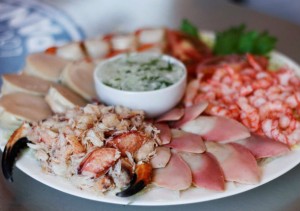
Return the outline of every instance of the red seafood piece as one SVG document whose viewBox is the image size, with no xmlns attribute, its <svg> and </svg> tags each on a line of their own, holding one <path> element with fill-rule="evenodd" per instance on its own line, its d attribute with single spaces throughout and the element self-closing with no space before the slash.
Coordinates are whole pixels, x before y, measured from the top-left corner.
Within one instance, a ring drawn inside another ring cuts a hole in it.
<svg viewBox="0 0 300 211">
<path fill-rule="evenodd" d="M 207 108 L 208 104 L 207 102 L 201 102 L 201 103 L 194 105 L 190 107 L 185 108 L 185 113 L 183 117 L 181 119 L 174 123 L 173 127 L 178 128 L 182 126 L 184 124 L 190 121 L 195 119 Z"/>
<path fill-rule="evenodd" d="M 196 119 L 188 122 L 180 127 L 185 131 L 193 133 L 200 135 L 207 141 L 219 141 L 230 142 L 250 137 L 250 133 L 248 129 L 243 125 L 237 121 L 226 117 L 216 116 L 201 116 Z"/>
<path fill-rule="evenodd" d="M 107 142 L 107 146 L 117 148 L 121 153 L 121 155 L 125 157 L 126 156 L 126 152 L 130 153 L 133 155 L 142 145 L 145 141 L 145 136 L 144 136 L 137 131 L 130 131 L 116 136 L 111 140 Z"/>
<path fill-rule="evenodd" d="M 187 67 L 188 71 L 189 74 L 194 75 L 195 73 L 196 68 L 197 64 L 207 58 L 211 55 L 210 49 L 199 39 L 194 38 L 179 31 L 172 30 L 168 29 L 167 31 L 168 49 L 170 54 L 175 57 L 179 59 L 185 63 Z"/>
<path fill-rule="evenodd" d="M 182 118 L 185 112 L 183 108 L 175 108 L 173 109 L 159 117 L 156 121 L 157 122 L 175 121 L 176 121 Z"/>
<path fill-rule="evenodd" d="M 171 139 L 171 131 L 168 125 L 163 123 L 155 123 L 154 125 L 159 131 L 160 129 L 159 137 L 161 141 L 160 145 L 162 145 L 170 143 Z"/>
<path fill-rule="evenodd" d="M 225 189 L 225 180 L 223 172 L 218 162 L 214 156 L 211 153 L 207 152 L 200 154 L 181 152 L 179 154 L 183 159 L 189 166 L 191 168 L 193 180 L 193 185 L 197 187 L 204 187 L 204 188 L 213 190 L 222 191 Z"/>
<path fill-rule="evenodd" d="M 80 164 L 78 170 L 78 174 L 84 174 L 85 172 L 90 173 L 92 173 L 96 178 L 101 176 L 105 174 L 111 166 L 113 166 L 120 157 L 120 153 L 117 149 L 111 148 L 97 148 L 86 156 L 82 162 Z"/>
<path fill-rule="evenodd" d="M 162 146 L 156 148 L 156 152 L 152 158 L 151 157 L 150 164 L 151 164 L 153 168 L 164 168 L 167 164 L 169 161 L 171 157 L 171 152 L 170 148 Z"/>
<path fill-rule="evenodd" d="M 153 183 L 158 186 L 173 190 L 184 190 L 190 187 L 192 183 L 192 175 L 191 171 L 189 167 L 178 154 L 172 153 L 171 157 L 169 162 L 165 168 L 154 169 L 153 174 Z"/>
<path fill-rule="evenodd" d="M 265 136 L 261 136 L 253 133 L 252 132 L 249 138 L 237 141 L 235 142 L 242 145 L 250 151 L 257 159 L 270 157 L 279 156 L 287 153 L 290 151 L 289 146 L 281 142 L 276 141 Z"/>
<path fill-rule="evenodd" d="M 224 173 L 226 181 L 232 181 L 241 183 L 246 184 L 257 184 L 260 180 L 261 172 L 258 166 L 255 158 L 248 149 L 238 144 L 234 143 L 225 144 L 221 144 L 213 142 L 207 142 L 206 144 L 208 152 L 214 155 L 219 163 Z"/>
<path fill-rule="evenodd" d="M 194 153 L 203 153 L 206 149 L 206 147 L 200 135 L 195 134 L 182 131 L 181 130 L 173 129 L 172 132 L 172 141 L 168 144 L 164 146 L 169 147 L 176 150 L 177 151 L 189 152 Z"/>
</svg>

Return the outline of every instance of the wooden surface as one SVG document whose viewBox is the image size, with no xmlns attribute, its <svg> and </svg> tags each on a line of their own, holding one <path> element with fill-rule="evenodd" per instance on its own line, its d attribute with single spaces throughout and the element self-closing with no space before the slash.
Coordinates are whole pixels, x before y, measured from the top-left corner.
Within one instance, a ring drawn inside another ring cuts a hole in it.
<svg viewBox="0 0 300 211">
<path fill-rule="evenodd" d="M 300 32 L 300 27 L 287 22 L 280 20 L 243 8 L 229 4 L 224 1 L 218 0 L 213 1 L 205 0 L 200 1 L 194 0 L 146 0 L 142 1 L 136 0 L 119 1 L 115 0 L 103 1 L 92 0 L 82 1 L 78 0 L 68 1 L 48 1 L 59 9 L 65 11 L 86 33 L 88 37 L 94 36 L 99 33 L 103 33 L 116 30 L 132 30 L 142 26 L 167 26 L 176 28 L 179 24 L 182 18 L 188 18 L 202 28 L 213 30 L 220 30 L 236 24 L 245 23 L 251 28 L 258 29 L 266 29 L 271 33 L 277 36 L 279 40 L 278 49 L 295 60 L 300 63 L 300 46 L 299 42 Z M 76 197 L 57 191 L 34 180 L 17 169 L 15 169 L 14 174 L 15 183 L 6 182 L 1 174 L 0 179 L 0 211 L 28 210 L 32 211 L 39 210 L 72 210 L 76 211 L 89 210 L 103 210 L 107 211 L 122 210 L 151 211 L 154 207 L 142 207 L 115 205 L 87 200 Z M 188 205 L 157 207 L 154 209 L 176 211 L 183 210 L 227 210 L 231 211 L 238 210 L 253 210 L 260 211 L 271 210 L 275 211 L 278 210 L 292 211 L 300 209 L 300 169 L 298 164 L 298 166 L 279 178 L 260 187 L 244 193 L 222 199 Z"/>
</svg>

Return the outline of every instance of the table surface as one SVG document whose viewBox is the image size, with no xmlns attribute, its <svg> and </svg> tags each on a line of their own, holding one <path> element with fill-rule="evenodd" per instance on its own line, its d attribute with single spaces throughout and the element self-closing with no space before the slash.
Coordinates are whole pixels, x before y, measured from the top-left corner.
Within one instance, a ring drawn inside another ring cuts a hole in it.
<svg viewBox="0 0 300 211">
<path fill-rule="evenodd" d="M 278 50 L 282 52 L 300 63 L 300 47 L 299 43 L 300 27 L 285 21 L 249 10 L 238 6 L 232 5 L 224 1 L 218 0 L 213 1 L 205 0 L 198 1 L 196 0 L 146 0 L 142 1 L 134 0 L 121 1 L 113 0 L 106 1 L 102 0 L 88 0 L 84 1 L 76 0 L 71 1 L 47 0 L 43 0 L 47 3 L 52 4 L 59 9 L 66 12 L 79 26 L 81 26 L 88 37 L 94 36 L 100 33 L 104 33 L 117 30 L 132 30 L 144 26 L 167 26 L 177 28 L 182 18 L 187 18 L 198 25 L 201 28 L 212 30 L 220 30 L 236 24 L 245 23 L 251 28 L 261 30 L 266 29 L 272 34 L 278 37 Z M 92 201 L 69 195 L 56 190 L 42 184 L 32 179 L 16 168 L 14 174 L 15 183 L 6 182 L 1 174 L 0 179 L 0 210 L 32 210 L 70 210 L 79 211 L 86 210 L 104 210 L 108 211 L 113 210 L 152 210 L 154 207 L 147 207 L 116 205 Z M 264 185 L 244 193 L 221 199 L 205 202 L 186 205 L 157 207 L 155 209 L 178 211 L 179 210 L 247 210 L 280 210 L 291 211 L 300 209 L 300 170 L 299 165 L 282 176 Z"/>
</svg>

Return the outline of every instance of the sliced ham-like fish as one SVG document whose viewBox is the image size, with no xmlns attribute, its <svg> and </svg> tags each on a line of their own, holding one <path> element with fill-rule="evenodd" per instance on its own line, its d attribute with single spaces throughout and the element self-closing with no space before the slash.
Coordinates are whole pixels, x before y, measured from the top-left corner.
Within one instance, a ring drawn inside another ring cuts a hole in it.
<svg viewBox="0 0 300 211">
<path fill-rule="evenodd" d="M 207 141 L 219 141 L 230 142 L 250 137 L 250 133 L 248 129 L 236 120 L 230 119 L 226 117 L 216 116 L 201 116 L 196 119 L 188 122 L 181 126 L 181 128 L 185 131 L 193 133 L 200 135 Z"/>
<path fill-rule="evenodd" d="M 194 105 L 190 107 L 185 108 L 185 112 L 184 115 L 181 119 L 174 123 L 173 127 L 178 128 L 180 127 L 184 124 L 190 121 L 195 119 L 207 108 L 208 104 L 207 102 L 201 102 L 201 103 Z"/>
<path fill-rule="evenodd" d="M 68 109 L 73 108 L 76 106 L 83 106 L 87 104 L 87 102 L 82 98 L 78 95 L 66 87 L 65 87 L 61 85 L 55 85 L 49 89 L 48 93 L 45 97 L 45 99 L 51 108 L 53 112 L 58 113 L 62 113 L 66 111 Z"/>
<path fill-rule="evenodd" d="M 94 69 L 94 65 L 91 63 L 83 61 L 79 61 L 81 62 L 74 62 L 67 65 L 63 71 L 61 78 L 63 84 L 67 86 L 72 90 L 88 101 L 92 101 L 93 99 L 97 99 L 97 97 L 94 85 L 93 77 Z"/>
<path fill-rule="evenodd" d="M 181 152 L 179 154 L 183 159 L 189 166 L 191 168 L 193 181 L 193 185 L 197 187 L 202 187 L 208 189 L 220 191 L 223 191 L 225 188 L 225 180 L 223 172 L 218 162 L 214 156 L 210 153 L 207 152 L 200 154 Z"/>
<path fill-rule="evenodd" d="M 183 108 L 175 108 L 173 109 L 159 117 L 156 121 L 157 122 L 175 121 L 176 121 L 182 118 L 185 112 Z"/>
<path fill-rule="evenodd" d="M 192 174 L 190 169 L 186 162 L 177 154 L 176 153 L 172 153 L 171 157 L 166 167 L 164 168 L 154 169 L 153 172 L 153 183 L 158 186 L 173 190 L 184 190 L 190 187 L 192 183 Z"/>
<path fill-rule="evenodd" d="M 160 145 L 164 145 L 170 143 L 171 139 L 172 136 L 171 131 L 168 125 L 164 123 L 155 123 L 154 125 L 159 131 L 160 129 L 159 137 L 161 141 Z"/>
<path fill-rule="evenodd" d="M 23 74 L 4 74 L 3 76 L 2 74 L 3 84 L 1 90 L 2 95 L 19 92 L 28 93 L 28 94 L 37 95 L 43 96 L 46 95 L 50 87 L 53 83 L 49 81 L 41 79 L 41 78 L 34 76 Z"/>
<path fill-rule="evenodd" d="M 52 115 L 52 111 L 44 99 L 44 98 L 37 96 L 24 93 L 14 93 L 5 95 L 0 98 L 0 126 L 4 128 L 12 128 L 20 125 L 24 120 L 29 121 L 37 121 L 42 120 Z"/>
<path fill-rule="evenodd" d="M 245 184 L 257 184 L 260 180 L 261 171 L 258 166 L 255 158 L 249 150 L 244 147 L 240 145 L 235 143 L 221 144 L 213 142 L 206 142 L 207 150 L 215 156 L 221 167 L 224 173 L 226 181 L 230 181 L 237 182 Z"/>
<path fill-rule="evenodd" d="M 63 69 L 69 62 L 57 56 L 49 54 L 41 53 L 34 53 L 36 54 L 31 54 L 27 56 L 26 61 L 26 65 L 24 73 L 28 74 L 29 75 L 33 75 L 49 81 L 57 82 L 58 81 L 60 76 Z"/>
<path fill-rule="evenodd" d="M 249 138 L 237 141 L 235 142 L 242 145 L 252 152 L 251 153 L 258 159 L 260 158 L 264 158 L 278 156 L 288 153 L 290 151 L 289 146 L 281 142 L 276 141 L 267 137 L 258 135 L 251 132 L 251 136 Z"/>
<path fill-rule="evenodd" d="M 196 153 L 203 153 L 206 149 L 206 147 L 201 137 L 202 136 L 200 136 L 196 134 L 190 133 L 175 129 L 172 129 L 172 139 L 170 143 L 164 146 L 166 146 L 176 150 L 177 151 L 189 152 Z"/>
<path fill-rule="evenodd" d="M 150 163 L 154 169 L 157 168 L 164 168 L 167 164 L 169 161 L 171 157 L 171 152 L 170 148 L 162 146 L 160 146 L 156 148 L 156 152 L 152 158 L 151 157 Z"/>
</svg>

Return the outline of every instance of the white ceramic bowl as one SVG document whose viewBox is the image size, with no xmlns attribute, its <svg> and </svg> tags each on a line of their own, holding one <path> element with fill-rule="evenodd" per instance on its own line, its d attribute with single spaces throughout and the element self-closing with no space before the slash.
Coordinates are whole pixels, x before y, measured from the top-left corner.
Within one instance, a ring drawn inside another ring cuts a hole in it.
<svg viewBox="0 0 300 211">
<path fill-rule="evenodd" d="M 106 60 L 98 64 L 95 70 L 94 75 L 95 86 L 97 94 L 101 102 L 107 105 L 119 105 L 127 107 L 133 109 L 139 109 L 144 110 L 148 117 L 156 117 L 166 112 L 178 104 L 182 97 L 183 97 L 186 85 L 187 72 L 185 67 L 183 63 L 174 58 L 170 56 L 153 53 L 143 53 L 144 55 L 149 54 L 149 57 L 154 56 L 159 56 L 164 60 L 169 62 L 182 68 L 184 73 L 180 79 L 175 83 L 167 87 L 158 90 L 150 91 L 127 91 L 116 89 L 106 85 L 102 81 L 101 76 L 104 69 L 106 65 L 113 62 L 121 57 L 129 56 L 126 54 L 122 54 Z M 130 55 L 132 56 L 140 53 L 131 53 Z"/>
</svg>

